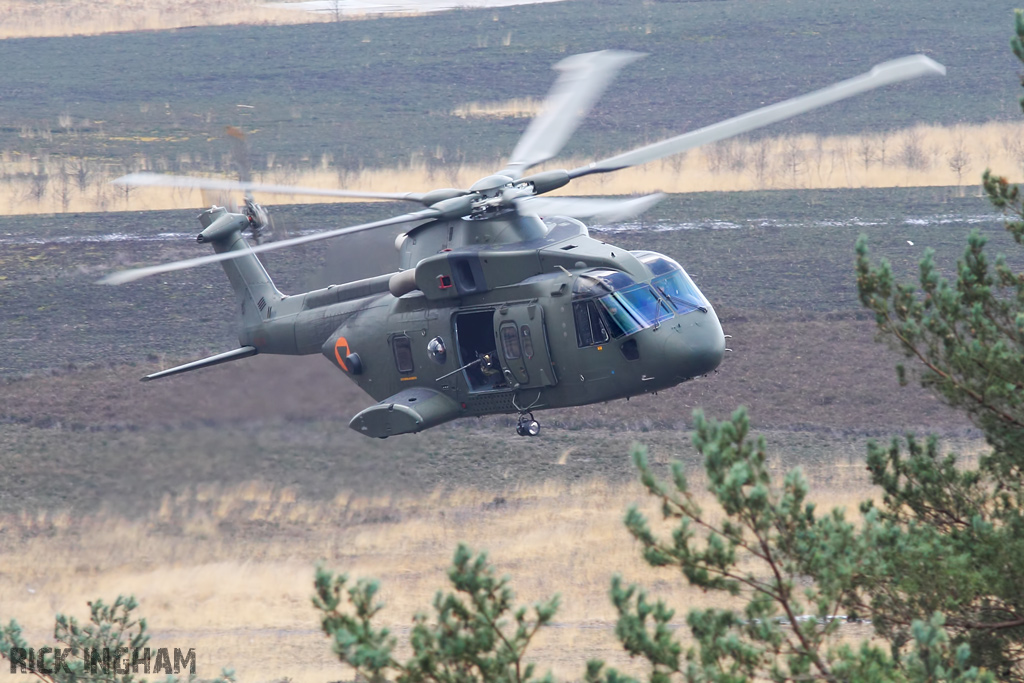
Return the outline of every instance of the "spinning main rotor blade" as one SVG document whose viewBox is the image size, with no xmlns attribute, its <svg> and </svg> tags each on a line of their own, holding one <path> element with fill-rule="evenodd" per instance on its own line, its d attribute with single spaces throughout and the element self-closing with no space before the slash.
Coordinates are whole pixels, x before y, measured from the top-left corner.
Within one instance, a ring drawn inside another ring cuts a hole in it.
<svg viewBox="0 0 1024 683">
<path fill-rule="evenodd" d="M 516 200 L 516 207 L 520 212 L 541 215 L 555 215 L 579 218 L 592 218 L 601 223 L 612 223 L 628 219 L 641 214 L 661 201 L 666 195 L 661 192 L 627 200 L 610 199 L 563 197 L 530 197 Z"/>
<path fill-rule="evenodd" d="M 546 98 L 542 112 L 531 123 L 517 144 L 506 167 L 501 173 L 517 179 L 528 169 L 553 157 L 558 153 L 600 96 L 622 67 L 644 56 L 639 53 L 624 51 L 606 50 L 575 55 L 562 60 L 553 68 L 562 72 Z"/>
<path fill-rule="evenodd" d="M 280 194 L 377 199 L 398 200 L 419 202 L 423 198 L 423 193 L 388 193 L 355 191 L 247 182 L 242 182 L 210 178 L 201 178 L 140 172 L 125 175 L 110 182 L 114 184 L 137 186 L 160 186 L 190 188 L 210 190 L 242 191 L 249 192 L 253 191 Z"/>
<path fill-rule="evenodd" d="M 761 108 L 715 124 L 572 170 L 568 177 L 576 178 L 592 174 L 609 172 L 649 162 L 703 145 L 739 135 L 753 130 L 881 86 L 929 74 L 945 75 L 946 67 L 923 55 L 913 55 L 876 65 L 870 72 L 805 95 Z"/>
<path fill-rule="evenodd" d="M 121 271 L 110 274 L 98 280 L 97 284 L 119 285 L 157 274 L 192 268 L 197 266 L 229 260 L 239 257 L 332 238 L 337 236 L 393 225 L 437 217 L 441 212 L 430 208 L 379 221 L 306 235 L 286 240 L 267 243 L 240 250 L 217 253 L 170 263 Z"/>
</svg>

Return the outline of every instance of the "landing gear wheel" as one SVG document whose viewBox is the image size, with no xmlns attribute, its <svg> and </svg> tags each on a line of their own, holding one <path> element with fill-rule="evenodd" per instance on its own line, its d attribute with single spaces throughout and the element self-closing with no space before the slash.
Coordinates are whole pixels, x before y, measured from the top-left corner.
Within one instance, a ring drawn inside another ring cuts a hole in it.
<svg viewBox="0 0 1024 683">
<path fill-rule="evenodd" d="M 534 419 L 532 413 L 520 415 L 516 428 L 517 434 L 521 436 L 536 436 L 539 434 L 540 428 L 539 422 Z"/>
</svg>

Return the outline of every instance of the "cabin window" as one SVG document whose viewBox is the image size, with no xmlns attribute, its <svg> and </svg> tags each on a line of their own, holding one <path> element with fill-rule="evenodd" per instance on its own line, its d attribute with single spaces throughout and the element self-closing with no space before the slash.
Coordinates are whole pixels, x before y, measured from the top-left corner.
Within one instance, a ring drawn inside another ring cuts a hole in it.
<svg viewBox="0 0 1024 683">
<path fill-rule="evenodd" d="M 602 320 L 602 316 L 598 309 L 598 302 L 592 299 L 585 301 L 578 301 L 573 303 L 574 314 L 576 326 L 578 346 L 581 348 L 607 342 L 609 338 L 607 330 Z"/>
<path fill-rule="evenodd" d="M 508 360 L 515 360 L 521 358 L 522 354 L 519 336 L 518 329 L 515 323 L 503 323 L 500 328 L 500 335 L 505 358 Z"/>
<path fill-rule="evenodd" d="M 531 331 L 529 326 L 525 324 L 521 326 L 520 330 L 523 353 L 526 359 L 532 359 L 534 355 L 534 349 L 532 341 Z"/>
<path fill-rule="evenodd" d="M 409 337 L 403 335 L 393 337 L 392 342 L 395 361 L 397 370 L 403 374 L 411 373 L 414 369 L 411 341 Z"/>
</svg>

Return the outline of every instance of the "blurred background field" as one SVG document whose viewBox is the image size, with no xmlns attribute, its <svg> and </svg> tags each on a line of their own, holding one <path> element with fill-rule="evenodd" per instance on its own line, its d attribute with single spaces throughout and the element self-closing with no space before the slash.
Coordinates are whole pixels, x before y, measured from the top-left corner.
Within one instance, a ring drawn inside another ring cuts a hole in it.
<svg viewBox="0 0 1024 683">
<path fill-rule="evenodd" d="M 1019 177 L 1024 161 L 1024 140 L 1021 122 L 991 122 L 976 125 L 924 126 L 851 136 L 821 136 L 810 134 L 731 140 L 615 174 L 592 176 L 554 193 L 564 195 L 625 195 L 655 192 L 677 193 L 754 190 L 916 187 L 956 187 L 959 194 L 978 193 L 980 172 L 986 168 L 1004 169 L 1012 181 Z M 10 214 L 82 213 L 112 210 L 164 210 L 205 204 L 202 191 L 186 188 L 150 187 L 131 188 L 109 183 L 124 172 L 202 169 L 204 162 L 183 156 L 173 169 L 165 158 L 133 157 L 131 168 L 81 157 L 39 156 L 10 152 L 0 157 L 5 173 L 0 183 L 0 211 Z M 254 172 L 253 181 L 271 184 L 290 184 L 323 189 L 344 188 L 378 192 L 406 192 L 409 188 L 466 187 L 496 170 L 496 164 L 458 162 L 447 166 L 414 154 L 404 165 L 387 168 L 366 168 L 350 171 L 337 167 L 326 153 L 317 168 L 284 167 L 269 159 L 268 168 Z M 261 200 L 268 205 L 295 203 L 296 197 L 261 193 Z M 574 158 L 541 168 L 574 168 L 585 165 L 590 159 Z M 302 201 L 334 203 L 346 200 L 309 197 Z M 233 170 L 218 177 L 235 179 Z M 224 169 L 232 168 L 230 161 L 223 161 Z"/>
<path fill-rule="evenodd" d="M 583 187 L 586 193 L 677 192 L 748 189 L 940 185 L 973 186 L 986 165 L 1016 174 L 1022 157 L 1015 83 L 998 75 L 1013 69 L 1002 28 L 1012 15 L 1013 3 L 1001 2 L 970 9 L 952 0 L 881 7 L 867 0 L 824 6 L 813 0 L 790 2 L 621 2 L 617 0 L 579 0 L 546 4 L 303 25 L 207 25 L 212 17 L 180 29 L 67 37 L 0 40 L 0 60 L 7 66 L 0 93 L 0 212 L 13 214 L 173 208 L 198 205 L 198 197 L 171 193 L 123 192 L 105 182 L 133 170 L 234 175 L 224 126 L 237 125 L 249 134 L 254 168 L 265 181 L 417 192 L 440 185 L 465 185 L 501 166 L 554 77 L 551 66 L 568 54 L 605 48 L 628 49 L 649 54 L 620 75 L 555 164 L 570 166 L 683 132 L 862 73 L 881 61 L 920 52 L 948 66 L 948 75 L 886 88 L 768 128 L 747 139 L 730 142 Z M 200 1 L 174 5 L 221 15 Z M 40 12 L 49 3 L 7 4 Z"/>
<path fill-rule="evenodd" d="M 117 0 L 101 2 L 94 0 L 9 0 L 0 7 L 0 38 L 60 37 L 141 31 L 166 30 L 198 26 L 242 24 L 258 25 L 304 23 L 335 20 L 337 16 L 270 8 L 267 3 L 256 0 L 157 0 Z"/>
</svg>

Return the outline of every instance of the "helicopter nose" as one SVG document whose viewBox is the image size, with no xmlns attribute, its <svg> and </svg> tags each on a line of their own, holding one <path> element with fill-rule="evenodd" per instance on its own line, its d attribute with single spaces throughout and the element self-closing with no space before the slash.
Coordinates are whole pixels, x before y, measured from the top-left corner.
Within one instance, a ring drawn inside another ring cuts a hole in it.
<svg viewBox="0 0 1024 683">
<path fill-rule="evenodd" d="M 679 317 L 669 327 L 669 333 L 665 342 L 665 358 L 672 366 L 679 381 L 703 375 L 715 370 L 720 364 L 724 356 L 725 348 L 725 337 L 720 323 L 713 309 L 709 308 L 707 313 L 698 311 Z"/>
</svg>

